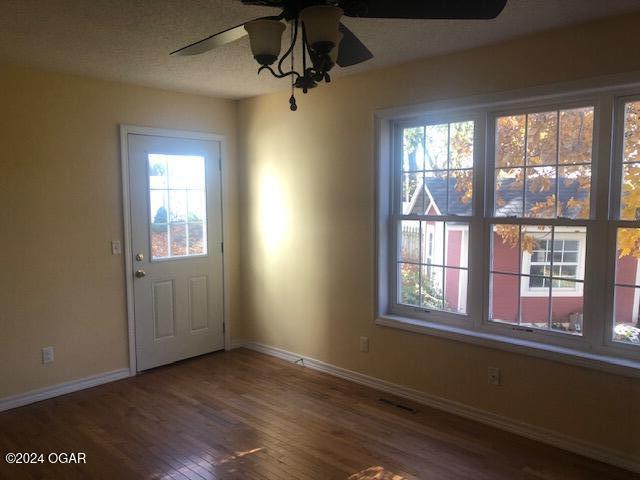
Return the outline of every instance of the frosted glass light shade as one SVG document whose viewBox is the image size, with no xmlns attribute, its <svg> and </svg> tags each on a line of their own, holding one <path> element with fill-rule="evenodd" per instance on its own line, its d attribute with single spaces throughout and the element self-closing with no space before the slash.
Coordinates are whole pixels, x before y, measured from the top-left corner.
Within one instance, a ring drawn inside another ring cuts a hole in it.
<svg viewBox="0 0 640 480">
<path fill-rule="evenodd" d="M 343 13 L 342 9 L 334 6 L 326 5 L 315 5 L 303 9 L 300 14 L 300 18 L 304 24 L 307 41 L 310 47 L 319 53 L 328 54 L 338 44 L 339 36 L 339 27 L 340 19 Z"/>
<path fill-rule="evenodd" d="M 251 49 L 255 60 L 262 65 L 270 65 L 276 61 L 281 51 L 281 40 L 285 27 L 284 23 L 276 20 L 266 19 L 259 19 L 248 22 L 244 26 L 245 30 L 249 33 Z"/>
</svg>

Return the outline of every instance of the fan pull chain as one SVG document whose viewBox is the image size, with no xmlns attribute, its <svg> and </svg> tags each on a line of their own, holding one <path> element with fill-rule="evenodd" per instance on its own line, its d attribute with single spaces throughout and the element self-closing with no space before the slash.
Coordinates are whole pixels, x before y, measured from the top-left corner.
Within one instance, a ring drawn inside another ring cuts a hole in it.
<svg viewBox="0 0 640 480">
<path fill-rule="evenodd" d="M 294 93 L 294 77 L 292 74 L 291 79 L 291 95 L 289 100 L 290 106 L 290 111 L 297 111 L 297 106 L 296 101 Z M 294 40 L 294 28 L 293 21 L 297 22 L 297 19 L 292 20 L 291 29 L 291 42 L 295 41 Z M 292 49 L 291 54 L 291 71 L 295 70 L 294 69 L 294 49 Z"/>
</svg>

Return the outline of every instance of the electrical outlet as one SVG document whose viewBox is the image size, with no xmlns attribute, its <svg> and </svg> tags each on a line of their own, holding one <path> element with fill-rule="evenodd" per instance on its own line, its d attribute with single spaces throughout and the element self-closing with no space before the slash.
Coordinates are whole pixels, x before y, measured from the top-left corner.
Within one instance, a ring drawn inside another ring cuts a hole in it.
<svg viewBox="0 0 640 480">
<path fill-rule="evenodd" d="M 360 337 L 360 351 L 366 353 L 369 351 L 369 341 L 368 337 L 362 336 L 364 337 Z"/>
<path fill-rule="evenodd" d="M 42 348 L 42 363 L 45 364 L 50 363 L 54 361 L 54 348 L 53 346 L 50 346 Z"/>
<path fill-rule="evenodd" d="M 500 369 L 496 367 L 488 367 L 488 384 L 493 385 L 500 385 L 501 383 Z"/>
</svg>

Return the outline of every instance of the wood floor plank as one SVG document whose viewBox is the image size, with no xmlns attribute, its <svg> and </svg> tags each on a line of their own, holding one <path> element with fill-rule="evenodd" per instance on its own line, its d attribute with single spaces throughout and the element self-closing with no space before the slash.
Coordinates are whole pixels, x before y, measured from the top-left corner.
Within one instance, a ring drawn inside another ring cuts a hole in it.
<svg viewBox="0 0 640 480">
<path fill-rule="evenodd" d="M 455 480 L 571 480 L 576 479 L 640 480 L 640 476 L 487 426 L 249 350 L 242 349 L 208 355 L 155 369 L 127 379 L 0 413 L 0 449 L 5 452 L 86 452 L 87 465 L 40 464 L 18 466 L 0 462 L 0 479 L 116 479 L 211 480 L 226 479 L 259 480 Z M 380 401 L 383 397 L 412 408 L 411 412 Z"/>
</svg>

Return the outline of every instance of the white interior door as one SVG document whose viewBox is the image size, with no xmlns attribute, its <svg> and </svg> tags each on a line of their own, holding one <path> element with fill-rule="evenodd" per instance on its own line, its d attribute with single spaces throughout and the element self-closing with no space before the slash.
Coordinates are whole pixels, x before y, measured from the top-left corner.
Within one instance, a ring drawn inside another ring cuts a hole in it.
<svg viewBox="0 0 640 480">
<path fill-rule="evenodd" d="M 223 274 L 220 163 L 220 142 L 130 134 L 128 140 L 131 216 L 131 238 L 133 271 L 135 332 L 137 369 L 143 370 L 224 348 L 223 317 Z"/>
</svg>

